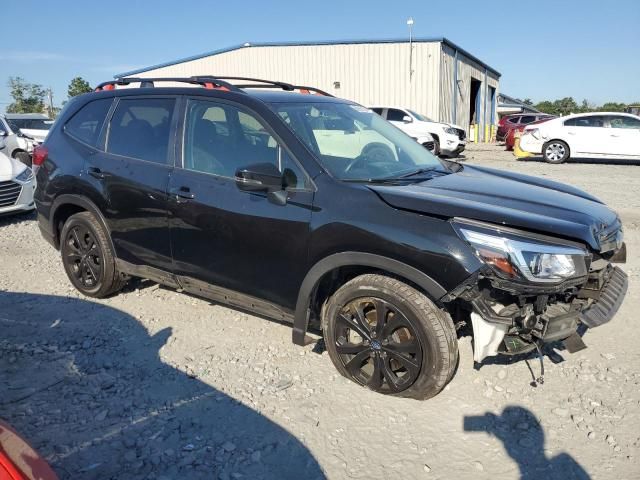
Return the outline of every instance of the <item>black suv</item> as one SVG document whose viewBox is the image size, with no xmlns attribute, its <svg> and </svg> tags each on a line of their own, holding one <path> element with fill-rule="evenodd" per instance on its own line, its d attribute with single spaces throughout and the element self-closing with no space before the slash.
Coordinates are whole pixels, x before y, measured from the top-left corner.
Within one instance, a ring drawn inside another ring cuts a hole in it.
<svg viewBox="0 0 640 480">
<path fill-rule="evenodd" d="M 627 276 L 611 263 L 625 259 L 619 216 L 595 198 L 575 188 L 539 178 L 441 160 L 369 109 L 311 88 L 243 78 L 194 77 L 165 79 L 122 79 L 100 85 L 96 92 L 77 97 L 68 103 L 33 160 L 37 173 L 36 203 L 41 234 L 60 251 L 64 267 L 73 285 L 87 296 L 104 297 L 119 291 L 131 277 L 141 277 L 275 319 L 292 321 L 294 343 L 308 344 L 307 328 L 321 329 L 331 361 L 344 376 L 377 392 L 423 399 L 437 394 L 453 376 L 458 361 L 457 330 L 466 326 L 474 338 L 474 360 L 479 363 L 488 356 L 529 352 L 547 342 L 562 341 L 570 352 L 582 348 L 581 330 L 610 321 L 626 293 Z M 194 84 L 186 87 L 159 87 L 164 80 Z"/>
</svg>

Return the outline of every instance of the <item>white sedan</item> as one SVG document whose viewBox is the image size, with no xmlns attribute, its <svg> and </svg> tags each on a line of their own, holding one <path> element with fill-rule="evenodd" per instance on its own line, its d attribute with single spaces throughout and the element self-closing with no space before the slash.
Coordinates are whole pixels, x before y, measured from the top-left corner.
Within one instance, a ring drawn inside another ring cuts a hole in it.
<svg viewBox="0 0 640 480">
<path fill-rule="evenodd" d="M 0 216 L 7 214 L 12 214 L 30 211 L 34 209 L 34 204 L 33 195 L 35 187 L 35 181 L 32 169 L 17 160 L 0 153 Z"/>
<path fill-rule="evenodd" d="M 576 158 L 598 158 L 640 160 L 640 117 L 629 114 L 613 112 L 596 112 L 592 113 L 575 114 L 555 119 L 536 125 L 526 126 L 520 141 L 520 149 L 535 154 L 541 154 L 548 163 L 562 163 L 571 157 Z"/>
</svg>

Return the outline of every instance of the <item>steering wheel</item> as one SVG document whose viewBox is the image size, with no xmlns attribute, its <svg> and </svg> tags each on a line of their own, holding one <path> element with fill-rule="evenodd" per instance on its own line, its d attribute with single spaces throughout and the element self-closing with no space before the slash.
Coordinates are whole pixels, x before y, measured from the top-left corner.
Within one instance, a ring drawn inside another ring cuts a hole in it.
<svg viewBox="0 0 640 480">
<path fill-rule="evenodd" d="M 382 143 L 375 142 L 369 144 L 364 147 L 360 155 L 350 162 L 348 166 L 345 169 L 345 173 L 349 172 L 357 167 L 362 162 L 368 163 L 383 164 L 397 161 L 390 147 Z"/>
</svg>

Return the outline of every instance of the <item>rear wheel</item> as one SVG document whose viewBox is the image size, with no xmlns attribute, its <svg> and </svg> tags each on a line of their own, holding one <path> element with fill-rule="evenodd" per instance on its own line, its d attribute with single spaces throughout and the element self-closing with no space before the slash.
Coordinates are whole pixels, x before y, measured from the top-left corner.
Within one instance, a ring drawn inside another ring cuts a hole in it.
<svg viewBox="0 0 640 480">
<path fill-rule="evenodd" d="M 105 230 L 90 212 L 82 212 L 71 216 L 63 226 L 60 239 L 62 261 L 68 277 L 75 288 L 85 295 L 98 298 L 106 297 L 120 290 L 126 283 L 125 277 L 118 272 L 115 263 L 115 258 L 110 246 Z"/>
<path fill-rule="evenodd" d="M 353 279 L 344 285 L 332 296 L 323 310 L 323 329 L 327 350 L 332 361 L 341 374 L 353 381 L 380 393 L 419 399 L 429 398 L 440 392 L 452 376 L 458 359 L 457 341 L 454 327 L 450 317 L 419 291 L 397 279 L 375 274 L 366 274 Z"/>
<path fill-rule="evenodd" d="M 547 163 L 558 164 L 562 163 L 568 159 L 570 154 L 569 146 L 565 142 L 558 140 L 553 140 L 548 142 L 544 145 L 542 150 L 544 159 Z"/>
</svg>

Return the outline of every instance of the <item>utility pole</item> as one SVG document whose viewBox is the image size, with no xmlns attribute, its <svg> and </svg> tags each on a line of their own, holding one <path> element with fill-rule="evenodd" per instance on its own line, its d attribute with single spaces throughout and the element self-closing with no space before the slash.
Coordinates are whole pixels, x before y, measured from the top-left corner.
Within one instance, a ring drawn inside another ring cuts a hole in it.
<svg viewBox="0 0 640 480">
<path fill-rule="evenodd" d="M 412 41 L 413 40 L 412 33 L 412 29 L 414 22 L 413 18 L 409 16 L 409 18 L 406 23 L 407 23 L 409 30 L 409 44 L 410 48 L 409 57 L 409 79 L 411 83 L 411 81 L 413 72 L 412 63 L 412 52 L 413 48 Z"/>
<path fill-rule="evenodd" d="M 53 103 L 53 95 L 51 87 L 49 87 L 47 91 L 48 101 L 48 114 L 49 118 L 53 118 L 54 114 Z"/>
</svg>

